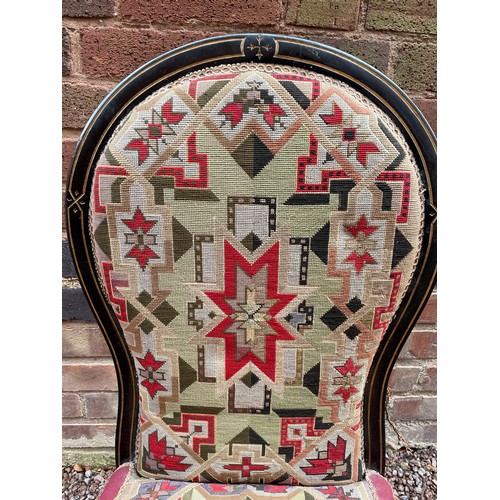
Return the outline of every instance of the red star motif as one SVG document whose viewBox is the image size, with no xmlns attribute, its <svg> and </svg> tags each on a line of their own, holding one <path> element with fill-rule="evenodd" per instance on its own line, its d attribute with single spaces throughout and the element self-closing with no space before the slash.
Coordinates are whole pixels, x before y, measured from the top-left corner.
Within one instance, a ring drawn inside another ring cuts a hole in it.
<svg viewBox="0 0 500 500">
<path fill-rule="evenodd" d="M 336 367 L 336 370 L 340 373 L 345 377 L 348 373 L 355 375 L 362 367 L 362 365 L 355 365 L 353 359 L 349 358 L 345 363 L 343 366 Z"/>
<path fill-rule="evenodd" d="M 343 366 L 336 367 L 336 369 L 343 377 L 347 377 L 351 375 L 355 375 L 362 367 L 362 365 L 355 365 L 353 359 L 349 358 Z M 354 394 L 359 392 L 355 386 L 348 384 L 337 389 L 334 393 L 341 396 L 345 402 Z"/>
<path fill-rule="evenodd" d="M 164 391 L 167 389 L 158 382 L 157 378 L 163 379 L 164 378 L 163 374 L 157 372 L 164 363 L 163 361 L 156 361 L 156 360 L 149 350 L 146 355 L 143 359 L 138 358 L 139 362 L 145 370 L 140 370 L 140 374 L 145 378 L 140 384 L 146 387 L 152 399 L 156 394 L 156 392 L 160 391 Z"/>
<path fill-rule="evenodd" d="M 147 234 L 158 221 L 147 221 L 139 207 L 137 208 L 132 219 L 123 220 L 123 223 L 133 231 L 132 237 L 134 237 L 135 244 L 126 255 L 126 257 L 136 259 L 143 270 L 145 269 L 150 259 L 158 259 L 160 258 L 147 244 L 154 244 L 155 236 Z"/>
<path fill-rule="evenodd" d="M 354 264 L 357 274 L 361 271 L 365 264 L 376 264 L 376 262 L 368 252 L 365 252 L 361 257 L 355 252 L 353 252 L 343 261 L 347 263 L 351 262 Z"/>
<path fill-rule="evenodd" d="M 361 232 L 367 237 L 368 237 L 379 228 L 376 226 L 369 226 L 366 218 L 364 214 L 362 214 L 358 221 L 355 225 L 345 225 L 346 229 L 355 237 L 357 237 L 358 233 Z"/>
<path fill-rule="evenodd" d="M 347 263 L 353 263 L 357 273 L 359 273 L 363 268 L 365 264 L 375 264 L 377 263 L 369 253 L 364 249 L 366 245 L 366 241 L 378 228 L 378 226 L 370 226 L 364 214 L 362 214 L 357 223 L 353 225 L 345 225 L 346 230 L 351 234 L 356 241 L 356 250 L 350 253 L 348 257 L 343 261 Z"/>
<path fill-rule="evenodd" d="M 225 315 L 222 321 L 205 336 L 213 338 L 221 338 L 225 340 L 225 379 L 229 379 L 248 363 L 252 363 L 257 367 L 274 382 L 276 367 L 276 341 L 295 340 L 291 333 L 275 318 L 297 295 L 278 293 L 279 242 L 274 243 L 268 250 L 253 263 L 248 262 L 228 241 L 224 239 L 224 263 L 225 275 L 224 291 L 208 291 L 204 292 L 220 309 Z M 266 319 L 262 320 L 271 328 L 273 334 L 267 334 L 265 338 L 265 359 L 261 359 L 250 347 L 243 356 L 236 356 L 236 334 L 227 331 L 235 321 L 231 316 L 235 311 L 229 301 L 236 298 L 237 290 L 237 268 L 241 269 L 250 278 L 267 266 L 266 299 L 274 302 L 267 312 Z"/>
<path fill-rule="evenodd" d="M 342 387 L 336 390 L 334 394 L 341 395 L 345 403 L 346 402 L 347 402 L 351 395 L 356 393 L 359 392 L 355 387 L 351 385 L 348 388 Z"/>
</svg>

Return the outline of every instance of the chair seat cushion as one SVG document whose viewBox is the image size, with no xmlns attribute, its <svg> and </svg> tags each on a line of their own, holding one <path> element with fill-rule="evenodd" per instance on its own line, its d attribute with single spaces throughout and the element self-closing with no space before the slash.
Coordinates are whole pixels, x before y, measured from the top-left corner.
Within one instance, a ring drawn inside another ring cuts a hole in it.
<svg viewBox="0 0 500 500">
<path fill-rule="evenodd" d="M 297 500 L 327 499 L 350 500 L 391 500 L 395 498 L 391 486 L 386 479 L 375 471 L 367 470 L 365 480 L 347 485 L 298 486 L 267 484 L 234 484 L 212 483 L 196 483 L 168 480 L 152 480 L 138 476 L 133 465 L 125 462 L 112 475 L 100 496 L 98 500 L 143 500 L 169 498 L 188 500 L 224 498 L 231 499 L 266 499 L 270 497 Z"/>
</svg>

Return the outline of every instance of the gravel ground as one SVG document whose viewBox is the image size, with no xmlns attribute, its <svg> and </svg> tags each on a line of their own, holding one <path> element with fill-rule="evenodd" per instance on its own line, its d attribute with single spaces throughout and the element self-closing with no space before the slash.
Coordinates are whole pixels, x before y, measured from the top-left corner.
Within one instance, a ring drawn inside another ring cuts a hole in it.
<svg viewBox="0 0 500 500">
<path fill-rule="evenodd" d="M 104 487 L 107 481 L 113 472 L 113 468 L 101 469 L 91 469 L 89 466 L 84 468 L 78 465 L 62 467 L 62 498 L 69 500 L 92 500 L 96 499 Z"/>
<path fill-rule="evenodd" d="M 388 451 L 386 463 L 386 476 L 399 496 L 399 500 L 432 500 L 437 499 L 437 452 L 435 447 L 417 449 L 409 449 L 405 448 L 395 451 Z M 93 469 L 77 465 L 62 467 L 62 498 L 66 500 L 95 500 L 104 487 L 106 482 L 113 472 L 113 468 L 101 469 Z"/>
<path fill-rule="evenodd" d="M 437 499 L 437 451 L 435 447 L 426 447 L 428 448 L 414 449 L 402 448 L 396 451 L 388 451 L 386 461 L 386 465 L 385 476 L 391 484 L 398 496 L 400 500 L 432 500 Z"/>
</svg>

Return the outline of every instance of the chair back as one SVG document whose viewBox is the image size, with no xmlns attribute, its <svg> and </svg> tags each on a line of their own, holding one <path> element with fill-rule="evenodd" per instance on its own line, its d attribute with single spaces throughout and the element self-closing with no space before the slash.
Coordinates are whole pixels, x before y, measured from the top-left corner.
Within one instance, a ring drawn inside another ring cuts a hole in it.
<svg viewBox="0 0 500 500">
<path fill-rule="evenodd" d="M 162 56 L 137 71 L 113 90 L 90 120 L 77 147 L 68 184 L 68 232 L 81 282 L 111 349 L 119 378 L 120 404 L 117 434 L 117 462 L 135 457 L 140 476 L 199 482 L 299 484 L 303 485 L 346 484 L 362 480 L 366 464 L 383 468 L 383 406 L 389 371 L 435 282 L 434 136 L 416 108 L 402 91 L 371 67 L 339 51 L 313 42 L 278 36 L 234 35 L 195 43 Z"/>
</svg>

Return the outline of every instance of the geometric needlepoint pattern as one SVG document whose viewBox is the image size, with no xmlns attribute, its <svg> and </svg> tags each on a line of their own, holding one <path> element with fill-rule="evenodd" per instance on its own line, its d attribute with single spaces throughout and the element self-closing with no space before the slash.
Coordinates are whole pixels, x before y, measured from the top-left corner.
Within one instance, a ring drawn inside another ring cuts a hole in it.
<svg viewBox="0 0 500 500">
<path fill-rule="evenodd" d="M 347 320 L 346 316 L 338 307 L 334 306 L 325 313 L 325 314 L 321 316 L 321 320 L 331 329 L 329 330 L 334 330 L 338 328 L 343 322 Z"/>
<path fill-rule="evenodd" d="M 232 154 L 233 158 L 248 175 L 253 178 L 262 171 L 267 164 L 273 159 L 274 155 L 272 152 L 260 138 L 254 134 L 252 134 L 244 140 Z"/>
<path fill-rule="evenodd" d="M 353 486 L 364 479 L 362 401 L 370 365 L 410 282 L 420 250 L 423 206 L 420 181 L 412 151 L 390 117 L 345 82 L 301 68 L 267 64 L 264 58 L 280 48 L 270 37 L 254 36 L 242 50 L 263 57 L 262 63 L 226 64 L 179 75 L 155 86 L 148 97 L 135 99 L 107 140 L 92 172 L 90 225 L 99 280 L 132 358 L 138 390 L 137 458 L 135 468 L 142 482 L 128 498 L 207 498 L 214 495 L 253 498 L 277 495 L 292 498 L 310 493 L 296 488 L 314 485 L 317 495 L 334 498 L 371 498 L 371 492 Z"/>
<path fill-rule="evenodd" d="M 321 261 L 326 265 L 328 261 L 328 247 L 330 228 L 330 224 L 328 221 L 322 228 L 313 235 L 311 242 L 311 249 Z"/>
</svg>

